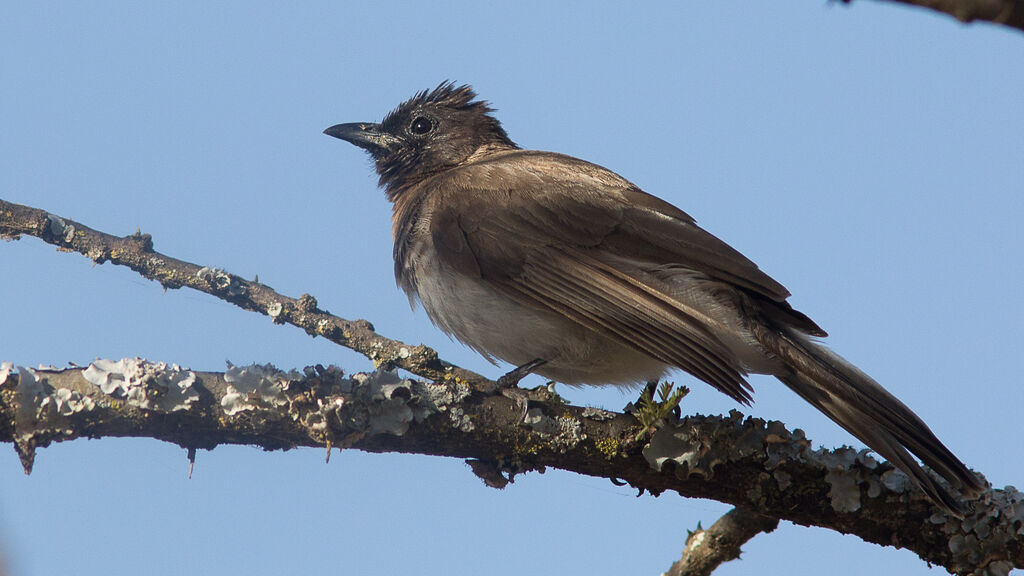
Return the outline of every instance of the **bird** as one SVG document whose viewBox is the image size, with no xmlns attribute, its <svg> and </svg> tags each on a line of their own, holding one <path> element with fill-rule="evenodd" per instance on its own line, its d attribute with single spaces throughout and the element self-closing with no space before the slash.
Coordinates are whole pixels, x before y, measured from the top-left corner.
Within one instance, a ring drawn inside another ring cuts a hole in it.
<svg viewBox="0 0 1024 576">
<path fill-rule="evenodd" d="M 472 87 L 445 80 L 432 90 L 421 90 L 378 122 L 342 123 L 323 131 L 370 153 L 386 197 L 391 203 L 395 281 L 414 305 L 418 301 L 436 327 L 493 361 L 499 358 L 517 367 L 498 381 L 511 387 L 530 372 L 567 385 L 636 385 L 657 380 L 679 368 L 747 406 L 752 402 L 748 373 L 770 374 L 900 470 L 939 507 L 958 516 L 965 508 L 950 490 L 972 499 L 986 486 L 934 434 L 914 412 L 865 373 L 820 343 L 827 332 L 787 302 L 790 292 L 742 254 L 702 228 L 687 213 L 603 167 L 561 153 L 521 149 L 509 137 L 488 102 L 479 98 Z M 949 489 L 921 467 L 912 454 L 948 483 Z"/>
</svg>

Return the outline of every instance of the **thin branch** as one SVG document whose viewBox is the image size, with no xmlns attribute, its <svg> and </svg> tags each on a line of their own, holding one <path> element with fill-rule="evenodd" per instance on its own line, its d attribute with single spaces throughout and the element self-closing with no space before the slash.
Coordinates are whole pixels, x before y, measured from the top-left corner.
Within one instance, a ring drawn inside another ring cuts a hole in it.
<svg viewBox="0 0 1024 576">
<path fill-rule="evenodd" d="M 698 523 L 697 528 L 687 536 L 682 558 L 675 562 L 665 576 L 710 576 L 720 565 L 739 558 L 739 547 L 763 532 L 770 532 L 778 526 L 778 519 L 766 517 L 742 508 L 733 508 L 707 530 L 702 529 Z"/>
<path fill-rule="evenodd" d="M 740 558 L 741 546 L 758 534 L 771 532 L 778 526 L 779 520 L 741 508 L 734 508 L 719 519 L 708 529 L 702 529 L 699 524 L 695 531 L 689 533 L 681 559 L 674 563 L 666 573 L 666 576 L 708 576 L 722 563 Z"/>
<path fill-rule="evenodd" d="M 1024 0 L 887 0 L 893 2 L 923 7 L 949 15 L 965 23 L 977 21 L 983 21 L 1002 25 L 1024 31 Z M 854 0 L 839 0 L 849 5 Z"/>
<path fill-rule="evenodd" d="M 129 236 L 118 237 L 95 230 L 78 222 L 35 208 L 0 200 L 0 238 L 16 239 L 21 235 L 34 236 L 63 250 L 81 253 L 98 264 L 107 262 L 128 267 L 145 278 L 158 282 L 166 289 L 189 288 L 212 295 L 247 310 L 270 316 L 275 323 L 292 325 L 301 328 L 312 336 L 320 336 L 365 355 L 377 365 L 399 367 L 419 376 L 437 381 L 449 379 L 464 382 L 488 390 L 493 389 L 494 383 L 480 375 L 440 360 L 435 351 L 423 345 L 413 346 L 378 335 L 367 320 L 345 320 L 318 309 L 316 298 L 307 294 L 295 299 L 279 294 L 268 286 L 255 281 L 249 281 L 220 269 L 203 267 L 156 252 L 150 235 L 139 232 Z"/>
</svg>

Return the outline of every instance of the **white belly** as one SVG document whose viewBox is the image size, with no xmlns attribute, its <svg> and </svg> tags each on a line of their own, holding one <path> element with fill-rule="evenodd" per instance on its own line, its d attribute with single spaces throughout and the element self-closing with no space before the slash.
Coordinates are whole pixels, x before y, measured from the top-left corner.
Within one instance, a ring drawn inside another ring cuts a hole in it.
<svg viewBox="0 0 1024 576">
<path fill-rule="evenodd" d="M 548 362 L 534 372 L 540 375 L 566 384 L 608 384 L 627 385 L 660 379 L 671 367 L 618 342 L 606 338 L 559 315 L 520 304 L 476 279 L 452 273 L 434 259 L 421 254 L 416 263 L 419 300 L 430 318 L 438 327 L 491 359 L 498 358 L 517 366 L 542 358 Z"/>
<path fill-rule="evenodd" d="M 656 380 L 675 368 L 553 312 L 538 309 L 511 299 L 481 280 L 453 272 L 437 260 L 428 249 L 415 255 L 418 298 L 431 320 L 445 332 L 488 357 L 492 362 L 497 358 L 518 366 L 540 359 L 548 361 L 534 373 L 565 384 L 628 385 Z M 718 338 L 733 355 L 736 362 L 750 372 L 773 374 L 785 369 L 778 359 L 768 355 L 747 328 L 735 307 L 714 294 L 718 284 L 700 274 L 685 271 L 646 273 L 634 268 L 633 273 L 646 277 L 647 281 L 671 293 L 672 297 L 695 309 L 703 311 L 707 329 Z"/>
</svg>

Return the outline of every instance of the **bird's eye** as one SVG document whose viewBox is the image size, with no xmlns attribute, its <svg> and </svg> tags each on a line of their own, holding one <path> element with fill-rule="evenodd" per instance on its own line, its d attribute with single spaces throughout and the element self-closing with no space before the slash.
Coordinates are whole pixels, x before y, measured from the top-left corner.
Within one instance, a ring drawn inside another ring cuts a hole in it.
<svg viewBox="0 0 1024 576">
<path fill-rule="evenodd" d="M 432 121 L 428 118 L 423 116 L 420 116 L 415 118 L 410 126 L 410 131 L 414 134 L 419 135 L 423 135 L 431 131 L 434 126 Z"/>
</svg>

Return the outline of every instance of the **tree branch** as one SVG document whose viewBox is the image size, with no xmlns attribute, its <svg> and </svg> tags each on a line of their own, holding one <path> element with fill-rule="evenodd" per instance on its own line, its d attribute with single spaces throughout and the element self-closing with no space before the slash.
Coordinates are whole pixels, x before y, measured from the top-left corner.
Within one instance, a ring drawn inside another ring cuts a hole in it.
<svg viewBox="0 0 1024 576">
<path fill-rule="evenodd" d="M 95 230 L 75 221 L 35 208 L 0 200 L 0 238 L 16 239 L 23 235 L 34 236 L 65 251 L 79 252 L 99 264 L 107 262 L 128 267 L 145 278 L 158 282 L 166 289 L 186 287 L 212 295 L 247 310 L 270 316 L 275 323 L 292 325 L 301 328 L 312 336 L 320 336 L 365 355 L 379 367 L 394 366 L 431 380 L 457 380 L 486 390 L 493 389 L 494 383 L 483 376 L 440 360 L 435 351 L 423 345 L 413 346 L 378 335 L 367 320 L 348 320 L 334 316 L 318 308 L 316 298 L 307 294 L 295 299 L 279 294 L 270 287 L 255 281 L 249 281 L 220 269 L 200 266 L 156 252 L 150 235 L 139 232 L 129 236 L 118 237 Z"/>
<path fill-rule="evenodd" d="M 351 448 L 372 452 L 402 452 L 473 459 L 473 471 L 493 485 L 513 480 L 515 474 L 552 467 L 597 477 L 622 480 L 655 496 L 669 489 L 687 497 L 714 499 L 769 516 L 857 535 L 868 542 L 911 549 L 925 560 L 963 574 L 987 565 L 994 574 L 1024 562 L 1024 495 L 1011 488 L 989 491 L 974 503 L 974 511 L 962 520 L 943 515 L 895 469 L 853 449 L 814 450 L 799 431 L 791 432 L 779 423 L 747 418 L 735 411 L 726 417 L 691 416 L 659 428 L 648 443 L 634 440 L 640 426 L 631 415 L 565 405 L 558 401 L 534 402 L 524 423 L 516 402 L 497 393 L 476 392 L 464 384 L 403 381 L 390 371 L 344 377 L 340 369 L 317 367 L 287 374 L 268 366 L 233 367 L 224 373 L 195 372 L 136 359 L 95 362 L 85 369 L 40 370 L 0 368 L 0 441 L 14 442 L 28 468 L 37 447 L 81 437 L 152 437 L 193 449 L 211 449 L 220 444 L 254 444 L 269 450 L 308 446 Z"/>
<path fill-rule="evenodd" d="M 923 7 L 950 15 L 965 23 L 977 21 L 983 21 L 1002 25 L 1024 31 L 1024 0 L 887 0 L 893 2 Z M 844 3 L 851 4 L 854 0 L 840 0 Z"/>
<path fill-rule="evenodd" d="M 722 563 L 740 558 L 741 546 L 758 534 L 771 532 L 778 526 L 779 520 L 741 508 L 734 508 L 719 519 L 707 530 L 702 529 L 698 523 L 697 531 L 689 532 L 681 559 L 673 564 L 665 574 L 667 576 L 708 576 Z"/>
<path fill-rule="evenodd" d="M 167 287 L 189 286 L 320 335 L 364 353 L 380 365 L 401 367 L 435 381 L 400 380 L 387 370 L 345 378 L 339 369 L 316 367 L 288 374 L 268 366 L 233 367 L 224 373 L 193 372 L 137 359 L 95 362 L 88 367 L 59 371 L 0 368 L 0 441 L 13 442 L 27 471 L 31 469 L 36 447 L 80 437 L 126 436 L 153 437 L 193 450 L 229 443 L 284 449 L 300 446 L 349 447 L 371 452 L 395 451 L 472 459 L 473 472 L 493 485 L 503 485 L 520 472 L 553 467 L 593 476 L 618 479 L 656 495 L 670 489 L 684 496 L 714 499 L 770 517 L 852 533 L 869 542 L 911 549 L 925 560 L 964 574 L 985 566 L 994 574 L 1024 565 L 1024 495 L 1010 487 L 984 493 L 964 520 L 943 515 L 897 470 L 853 449 L 813 450 L 801 431 L 790 432 L 780 423 L 744 418 L 736 411 L 725 417 L 694 416 L 660 426 L 646 442 L 635 440 L 640 427 L 633 416 L 567 405 L 534 391 L 525 421 L 514 400 L 505 397 L 486 379 L 443 362 L 428 347 L 410 347 L 374 333 L 368 322 L 337 319 L 318 309 L 310 296 L 294 300 L 222 271 L 199 267 L 153 252 L 150 237 L 139 234 L 119 239 L 46 212 L 0 200 L 0 236 L 35 235 L 63 250 L 76 250 L 99 262 L 109 261 L 127 266 Z"/>
</svg>

